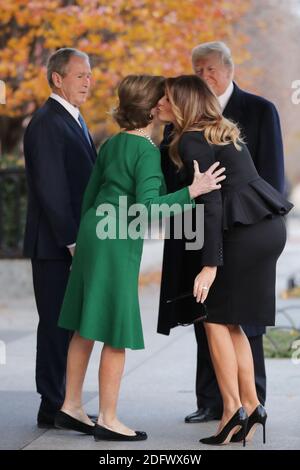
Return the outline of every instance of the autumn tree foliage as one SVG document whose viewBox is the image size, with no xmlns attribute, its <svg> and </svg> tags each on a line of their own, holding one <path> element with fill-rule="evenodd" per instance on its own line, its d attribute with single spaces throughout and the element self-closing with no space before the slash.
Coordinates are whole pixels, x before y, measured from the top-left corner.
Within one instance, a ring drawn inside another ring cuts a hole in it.
<svg viewBox="0 0 300 470">
<path fill-rule="evenodd" d="M 20 140 L 28 119 L 50 94 L 45 75 L 45 66 L 49 54 L 61 47 L 75 47 L 84 51 L 90 55 L 93 69 L 93 86 L 91 95 L 83 110 L 87 120 L 98 142 L 102 134 L 110 130 L 111 125 L 107 114 L 115 99 L 115 89 L 119 79 L 130 73 L 141 73 L 162 74 L 168 76 L 191 71 L 190 54 L 191 48 L 200 42 L 219 39 L 244 42 L 242 38 L 234 32 L 235 25 L 248 8 L 248 1 L 226 0 L 81 0 L 74 1 L 59 0 L 0 0 L 0 79 L 6 83 L 6 105 L 0 105 L 0 135 L 3 152 L 11 152 Z"/>
</svg>

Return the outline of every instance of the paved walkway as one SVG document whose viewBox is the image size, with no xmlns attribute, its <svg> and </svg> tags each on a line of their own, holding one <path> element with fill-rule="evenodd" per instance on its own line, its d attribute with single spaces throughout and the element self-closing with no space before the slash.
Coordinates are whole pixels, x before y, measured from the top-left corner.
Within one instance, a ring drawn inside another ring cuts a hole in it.
<svg viewBox="0 0 300 470">
<path fill-rule="evenodd" d="M 119 410 L 120 417 L 134 428 L 148 431 L 149 439 L 140 443 L 96 443 L 91 437 L 61 430 L 41 430 L 36 427 L 35 422 L 39 399 L 35 391 L 34 375 L 35 335 L 37 319 L 33 297 L 19 299 L 6 298 L 4 294 L 0 303 L 0 338 L 6 344 L 6 364 L 0 366 L 0 449 L 96 449 L 100 450 L 119 449 L 149 449 L 202 450 L 206 447 L 198 443 L 199 439 L 214 432 L 216 422 L 199 425 L 184 424 L 183 417 L 195 409 L 194 383 L 196 347 L 192 327 L 178 328 L 168 337 L 156 334 L 158 295 L 158 284 L 154 283 L 141 288 L 140 298 L 146 345 L 145 351 L 128 351 L 126 370 L 122 386 Z M 300 364 L 295 364 L 289 359 L 267 360 L 268 385 L 268 402 L 267 445 L 262 445 L 262 431 L 258 430 L 253 441 L 245 449 L 300 449 Z M 300 221 L 291 219 L 289 242 L 279 264 L 278 275 L 278 293 L 284 288 L 287 276 L 300 268 Z M 88 412 L 97 413 L 97 370 L 100 348 L 98 344 L 93 353 L 86 381 L 85 402 Z M 161 241 L 146 242 L 142 268 L 144 275 L 159 272 L 162 248 Z M 299 305 L 299 300 L 278 300 L 278 306 Z M 293 310 L 293 319 L 300 326 L 300 311 Z M 242 448 L 240 443 L 221 447 L 226 450 Z M 284 319 L 279 317 L 278 322 L 285 323 Z"/>
</svg>

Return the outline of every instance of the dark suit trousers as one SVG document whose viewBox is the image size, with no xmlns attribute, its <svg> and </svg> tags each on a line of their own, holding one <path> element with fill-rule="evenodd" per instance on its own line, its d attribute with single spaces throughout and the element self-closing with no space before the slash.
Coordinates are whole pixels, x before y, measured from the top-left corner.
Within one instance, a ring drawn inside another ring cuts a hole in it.
<svg viewBox="0 0 300 470">
<path fill-rule="evenodd" d="M 202 323 L 195 323 L 195 332 L 197 343 L 197 362 L 196 385 L 196 393 L 198 410 L 202 407 L 210 407 L 222 410 L 222 401 L 214 370 L 209 351 L 205 330 Z M 248 337 L 253 355 L 255 375 L 256 388 L 259 400 L 263 404 L 265 404 L 266 396 L 266 376 L 263 347 L 263 335 L 258 335 L 260 336 Z"/>
<path fill-rule="evenodd" d="M 68 347 L 71 335 L 67 330 L 62 329 L 57 326 L 58 319 L 70 271 L 70 261 L 66 260 L 32 260 L 33 282 L 35 296 L 39 319 L 37 334 L 36 369 L 36 380 L 37 392 L 42 396 L 41 409 L 48 412 L 54 412 L 60 408 L 63 402 L 65 394 L 65 378 Z"/>
</svg>

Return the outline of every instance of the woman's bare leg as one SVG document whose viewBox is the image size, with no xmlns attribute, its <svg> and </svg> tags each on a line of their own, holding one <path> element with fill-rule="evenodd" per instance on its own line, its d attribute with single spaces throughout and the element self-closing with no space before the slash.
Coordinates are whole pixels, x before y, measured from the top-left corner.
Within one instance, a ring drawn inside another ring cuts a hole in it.
<svg viewBox="0 0 300 470">
<path fill-rule="evenodd" d="M 206 332 L 212 361 L 223 401 L 223 415 L 217 432 L 219 432 L 230 419 L 237 410 L 242 406 L 239 393 L 238 372 L 238 364 L 233 342 L 229 330 L 226 325 L 204 322 Z"/>
<path fill-rule="evenodd" d="M 76 331 L 72 338 L 69 346 L 67 362 L 66 387 L 66 396 L 61 410 L 75 418 L 89 425 L 93 425 L 93 423 L 87 416 L 82 407 L 82 392 L 83 384 L 90 356 L 94 345 L 94 341 L 83 338 Z"/>
<path fill-rule="evenodd" d="M 251 348 L 247 337 L 239 325 L 229 325 L 229 330 L 236 354 L 238 365 L 238 375 L 239 389 L 241 401 L 249 416 L 259 404 L 255 384 L 255 380 L 253 358 Z"/>
<path fill-rule="evenodd" d="M 117 406 L 121 381 L 124 369 L 125 361 L 125 349 L 117 349 L 105 344 L 102 350 L 99 371 L 99 410 L 100 408 L 98 423 L 99 425 L 103 425 L 118 433 L 129 435 L 135 435 L 134 431 L 126 426 L 117 419 Z"/>
</svg>

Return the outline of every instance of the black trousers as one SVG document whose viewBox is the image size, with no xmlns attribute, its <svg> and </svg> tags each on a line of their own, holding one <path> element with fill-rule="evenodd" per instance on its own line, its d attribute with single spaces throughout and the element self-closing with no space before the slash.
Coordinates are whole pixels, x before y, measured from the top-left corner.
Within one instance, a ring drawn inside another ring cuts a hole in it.
<svg viewBox="0 0 300 470">
<path fill-rule="evenodd" d="M 195 324 L 195 333 L 198 347 L 197 352 L 196 392 L 198 410 L 202 407 L 211 407 L 222 411 L 222 400 L 216 378 L 209 351 L 207 339 L 203 324 L 201 322 Z M 263 335 L 248 337 L 253 355 L 256 388 L 259 401 L 264 405 L 266 398 L 266 376 L 264 356 L 263 345 Z"/>
<path fill-rule="evenodd" d="M 65 382 L 67 355 L 71 333 L 57 326 L 58 319 L 70 271 L 70 261 L 60 260 L 32 260 L 33 282 L 35 296 L 39 319 L 37 334 L 36 369 L 36 381 L 37 391 L 41 396 L 41 409 L 51 413 L 57 411 L 61 406 L 64 400 L 65 392 Z"/>
</svg>

